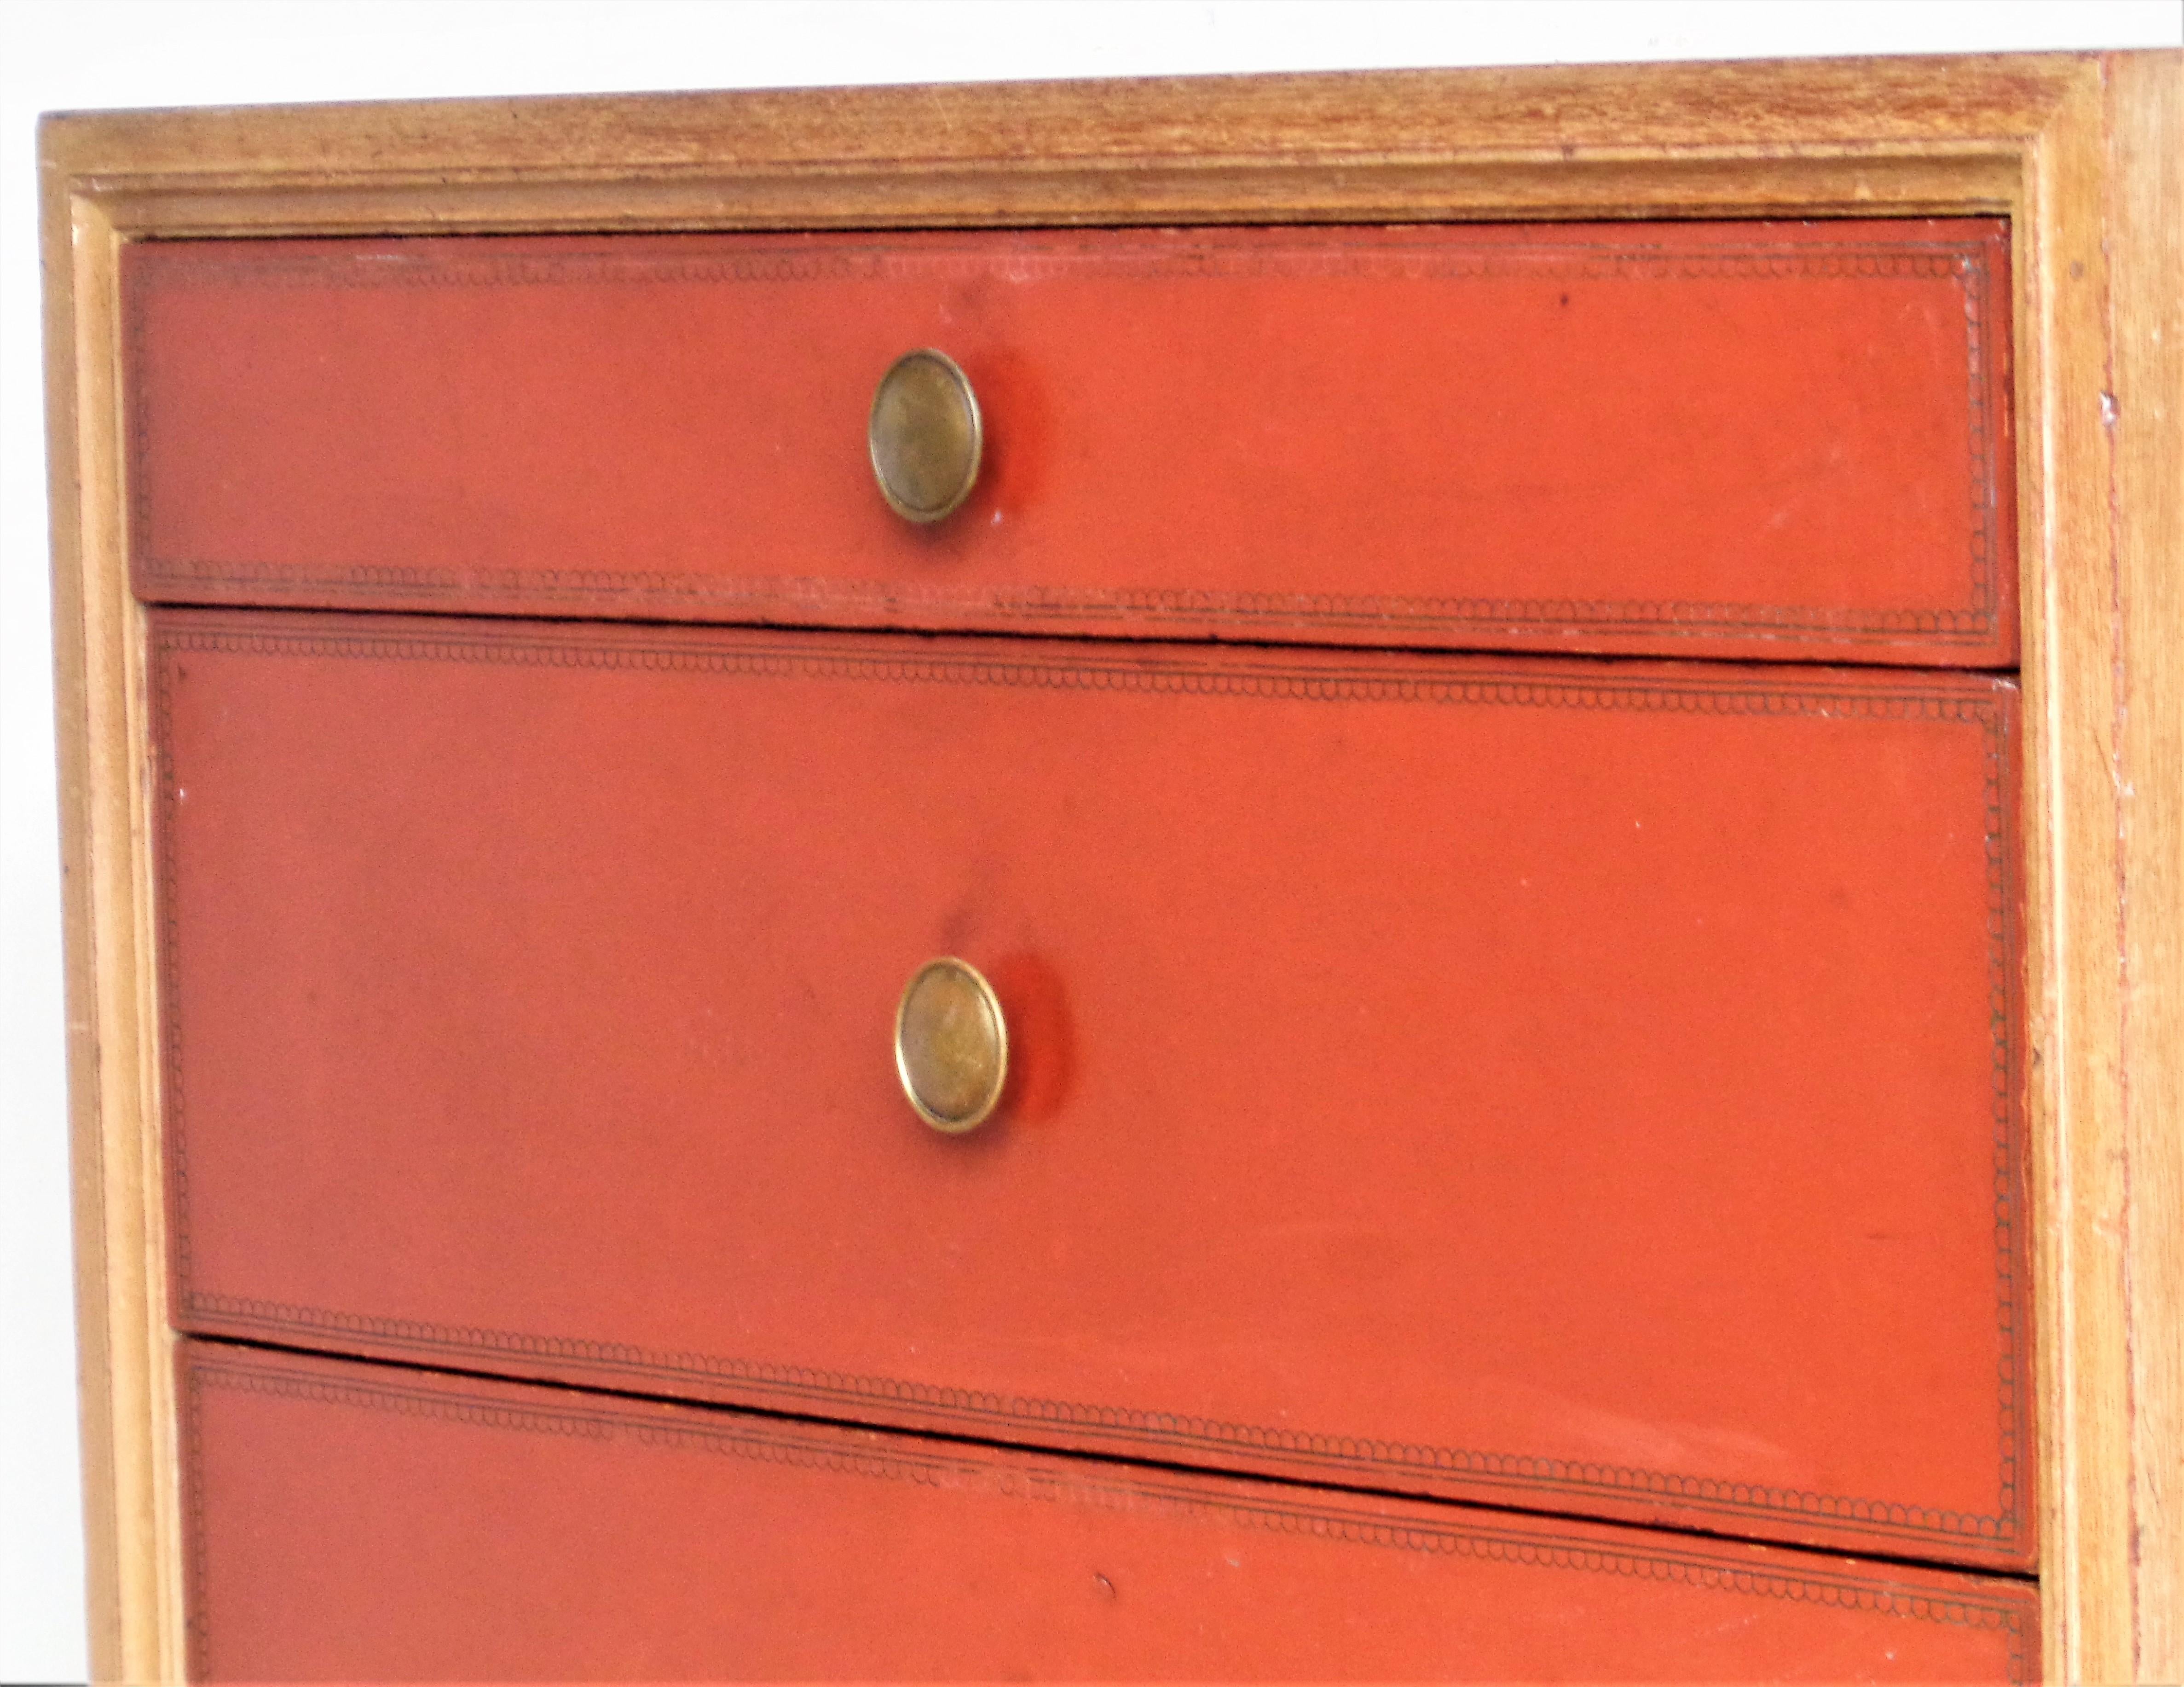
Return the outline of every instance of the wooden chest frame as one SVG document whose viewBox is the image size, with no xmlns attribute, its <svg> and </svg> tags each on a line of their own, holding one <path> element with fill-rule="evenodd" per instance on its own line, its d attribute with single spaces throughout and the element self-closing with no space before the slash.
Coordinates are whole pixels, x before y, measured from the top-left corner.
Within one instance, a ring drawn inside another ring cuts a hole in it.
<svg viewBox="0 0 2184 1687">
<path fill-rule="evenodd" d="M 135 238 L 425 232 L 1979 214 L 2014 220 L 2034 1190 L 2045 1656 L 2059 1678 L 2115 1680 L 2184 1675 L 2184 54 L 2153 53 L 1351 75 L 89 114 L 48 118 L 41 143 L 79 1316 L 93 1671 L 102 1679 L 179 1678 L 183 1657 L 174 1389 L 162 1230 L 143 613 L 129 595 L 119 393 L 118 248 Z"/>
</svg>

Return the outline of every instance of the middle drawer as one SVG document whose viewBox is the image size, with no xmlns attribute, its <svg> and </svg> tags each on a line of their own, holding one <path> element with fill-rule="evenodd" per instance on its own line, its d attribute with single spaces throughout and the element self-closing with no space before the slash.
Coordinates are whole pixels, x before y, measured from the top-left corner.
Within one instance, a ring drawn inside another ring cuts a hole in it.
<svg viewBox="0 0 2184 1687">
<path fill-rule="evenodd" d="M 187 1329 L 1038 1443 L 2013 1567 L 2031 1562 L 2015 947 L 2014 687 L 1984 676 L 1287 653 L 165 610 L 152 614 L 175 1306 Z M 1011 1088 L 986 1127 L 945 1139 L 917 1122 L 898 1090 L 890 1044 L 897 995 L 921 962 L 946 953 L 987 972 L 1010 1020 Z"/>
</svg>

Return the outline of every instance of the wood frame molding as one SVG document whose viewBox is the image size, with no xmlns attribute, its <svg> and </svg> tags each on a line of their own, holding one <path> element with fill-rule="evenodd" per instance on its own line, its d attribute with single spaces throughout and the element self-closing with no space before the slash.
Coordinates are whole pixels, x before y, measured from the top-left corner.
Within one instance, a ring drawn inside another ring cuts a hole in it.
<svg viewBox="0 0 2184 1687">
<path fill-rule="evenodd" d="M 183 1662 L 173 1371 L 160 1199 L 143 616 L 128 592 L 115 278 L 120 244 L 147 237 L 1252 221 L 2004 214 L 2015 226 L 2018 456 L 2026 739 L 2025 838 L 2045 1656 L 2054 1676 L 2103 1681 L 2184 1677 L 2184 53 L 2144 53 L 1400 73 L 82 114 L 47 118 L 40 135 L 75 1193 L 93 1670 L 101 1679 L 179 1679 Z"/>
</svg>

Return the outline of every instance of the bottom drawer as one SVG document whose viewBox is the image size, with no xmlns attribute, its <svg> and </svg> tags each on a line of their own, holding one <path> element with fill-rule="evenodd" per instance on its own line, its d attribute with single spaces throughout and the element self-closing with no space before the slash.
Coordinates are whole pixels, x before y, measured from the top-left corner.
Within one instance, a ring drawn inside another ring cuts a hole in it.
<svg viewBox="0 0 2184 1687">
<path fill-rule="evenodd" d="M 2037 1601 L 2029 1584 L 1670 1535 L 1069 1458 L 187 1341 L 181 1356 L 192 1674 L 226 1679 L 686 1679 L 763 1676 L 1686 1679 L 2024 1679 L 2037 1673 Z"/>
</svg>

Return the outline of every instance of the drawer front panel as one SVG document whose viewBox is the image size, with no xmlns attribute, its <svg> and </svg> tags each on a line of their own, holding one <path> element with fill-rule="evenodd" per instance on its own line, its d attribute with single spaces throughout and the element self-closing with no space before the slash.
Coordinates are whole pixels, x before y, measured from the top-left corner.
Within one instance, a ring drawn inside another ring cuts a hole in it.
<svg viewBox="0 0 2184 1687">
<path fill-rule="evenodd" d="M 188 1345 L 182 1357 L 192 1673 L 231 1679 L 955 1679 L 2023 1680 L 2037 1678 L 2037 1605 L 2029 1585 L 1780 1550 L 1649 1538 L 1645 1533 L 1333 1495 L 348 1364 Z"/>
<path fill-rule="evenodd" d="M 153 619 L 169 1133 L 181 1320 L 190 1328 L 1072 1446 L 1981 1562 L 2031 1561 L 2011 794 L 2014 688 L 1978 676 L 1356 656 L 164 610 Z M 919 1123 L 898 1088 L 889 1042 L 898 993 L 922 961 L 953 953 L 989 973 L 1011 1023 L 1011 1087 L 992 1124 L 952 1139 Z"/>
<path fill-rule="evenodd" d="M 1966 221 L 1084 231 L 136 244 L 125 252 L 135 581 L 156 601 L 1281 638 L 1323 643 L 1808 658 L 2006 667 L 2015 652 L 2005 225 Z M 971 502 L 934 528 L 891 514 L 866 462 L 866 410 L 890 361 L 928 344 L 956 356 L 981 396 L 989 449 Z"/>
</svg>

